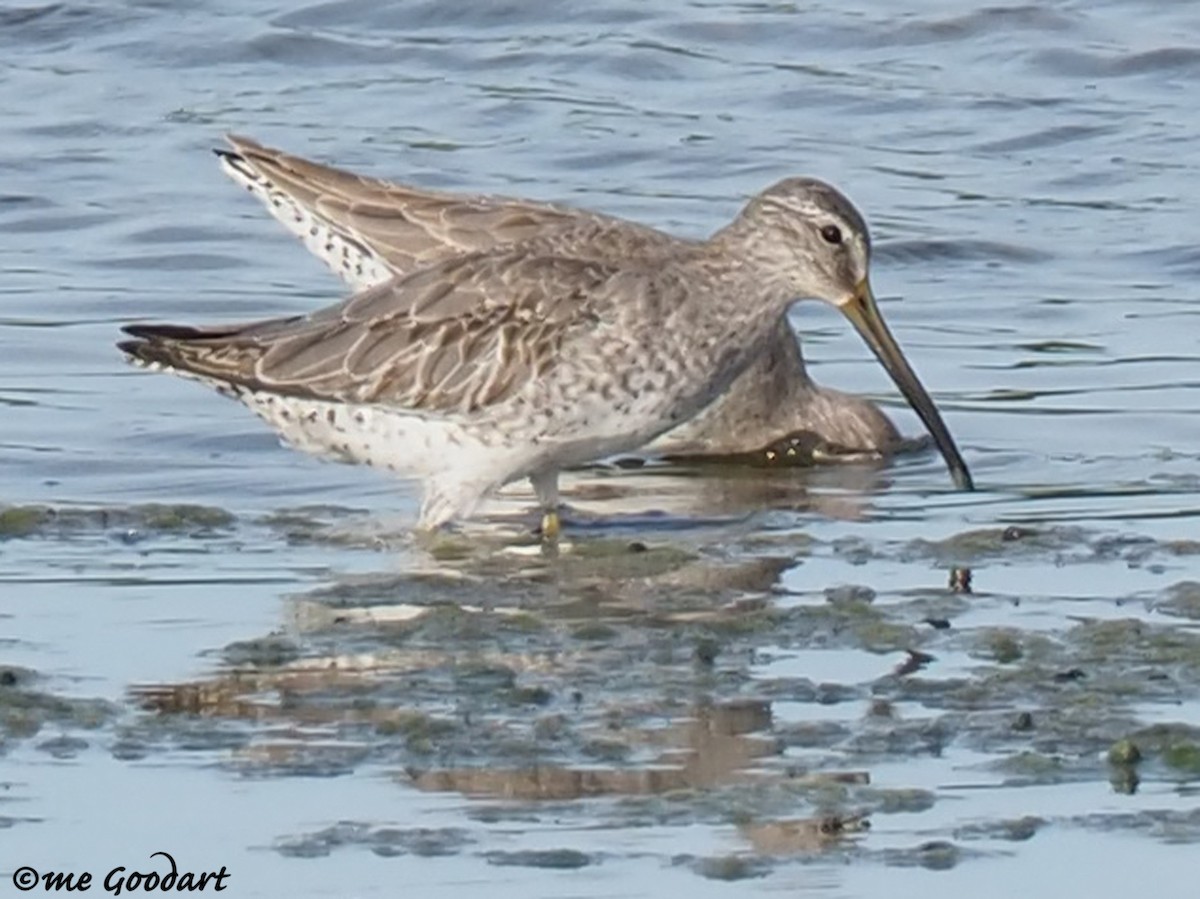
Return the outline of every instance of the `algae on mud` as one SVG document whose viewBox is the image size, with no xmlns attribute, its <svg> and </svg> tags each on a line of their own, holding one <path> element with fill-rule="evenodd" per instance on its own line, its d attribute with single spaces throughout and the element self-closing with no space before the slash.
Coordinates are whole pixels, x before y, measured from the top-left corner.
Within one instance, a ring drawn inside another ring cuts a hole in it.
<svg viewBox="0 0 1200 899">
<path fill-rule="evenodd" d="M 994 530 L 941 541 L 862 544 L 874 559 L 905 567 L 905 584 L 867 579 L 870 569 L 856 568 L 856 583 L 817 582 L 800 594 L 798 579 L 824 561 L 846 559 L 846 543 L 779 532 L 628 530 L 579 538 L 556 558 L 527 552 L 528 541 L 451 536 L 452 553 L 407 545 L 400 571 L 392 557 L 398 544 L 348 510 L 325 508 L 254 520 L 191 516 L 199 529 L 181 539 L 289 541 L 360 555 L 360 571 L 316 575 L 284 601 L 284 632 L 245 637 L 211 653 L 211 672 L 192 681 L 132 686 L 129 703 L 85 722 L 60 709 L 45 752 L 109 753 L 121 760 L 197 754 L 245 778 L 326 777 L 382 769 L 395 791 L 450 791 L 470 799 L 462 834 L 422 833 L 370 823 L 278 838 L 281 854 L 318 855 L 359 845 L 376 854 L 471 854 L 491 864 L 605 864 L 605 859 L 568 838 L 544 855 L 512 855 L 469 821 L 496 818 L 619 828 L 698 825 L 727 831 L 736 850 L 668 859 L 704 877 L 758 877 L 796 859 L 819 857 L 938 869 L 970 862 L 981 844 L 1035 838 L 1044 826 L 1107 826 L 1098 819 L 1007 814 L 879 850 L 866 828 L 824 826 L 942 813 L 946 793 L 903 780 L 912 760 L 975 759 L 975 775 L 1001 786 L 1097 784 L 1120 795 L 1154 783 L 1194 784 L 1196 734 L 1180 724 L 1144 724 L 1140 712 L 1200 698 L 1200 636 L 1174 602 L 1189 595 L 1187 581 L 1089 618 L 1098 606 L 1040 600 L 1057 614 L 1055 626 L 1026 627 L 1028 603 L 987 589 L 996 569 L 1031 564 L 1083 564 L 1103 553 L 1136 553 L 1138 560 L 1177 555 L 1081 531 L 1045 529 L 1049 538 L 1011 540 Z M 1127 826 L 1137 833 L 1189 833 L 1186 818 L 1130 817 Z M 55 538 L 68 541 L 107 533 L 104 518 L 86 512 Z M 945 586 L 945 565 L 973 564 L 978 591 L 969 595 Z M 862 676 L 818 676 L 817 658 L 833 654 Z M 6 744 L 31 738 L 16 714 Z M 1141 758 L 1109 753 L 1121 740 L 1137 746 Z M 27 689 L 33 675 L 17 672 L 9 685 Z M 173 546 L 180 533 L 168 527 L 156 539 Z M 872 783 L 880 767 L 891 771 L 887 784 Z M 157 520 L 136 510 L 117 520 Z M 51 516 L 38 527 L 58 527 L 67 516 Z"/>
</svg>

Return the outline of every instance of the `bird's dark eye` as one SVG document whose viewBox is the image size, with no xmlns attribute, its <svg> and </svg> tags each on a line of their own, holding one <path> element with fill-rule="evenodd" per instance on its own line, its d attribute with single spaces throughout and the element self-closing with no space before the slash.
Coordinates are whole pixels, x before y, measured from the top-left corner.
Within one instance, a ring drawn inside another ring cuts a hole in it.
<svg viewBox="0 0 1200 899">
<path fill-rule="evenodd" d="M 838 226 L 831 224 L 822 227 L 820 233 L 823 239 L 828 243 L 834 245 L 838 245 L 842 243 L 843 238 L 842 233 Z"/>
</svg>

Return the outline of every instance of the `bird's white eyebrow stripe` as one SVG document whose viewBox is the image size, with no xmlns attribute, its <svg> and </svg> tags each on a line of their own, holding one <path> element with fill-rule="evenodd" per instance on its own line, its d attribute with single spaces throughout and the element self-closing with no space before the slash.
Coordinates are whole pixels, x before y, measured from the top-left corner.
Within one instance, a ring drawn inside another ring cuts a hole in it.
<svg viewBox="0 0 1200 899">
<path fill-rule="evenodd" d="M 769 209 L 773 207 L 778 212 L 813 222 L 819 225 L 834 224 L 841 226 L 843 231 L 853 235 L 856 231 L 854 223 L 837 211 L 820 204 L 794 197 L 764 197 L 763 205 Z"/>
<path fill-rule="evenodd" d="M 841 217 L 826 208 L 807 200 L 800 201 L 794 197 L 766 197 L 762 203 L 767 207 L 773 206 L 781 210 L 808 218 L 816 218 L 824 215 L 841 221 Z"/>
</svg>

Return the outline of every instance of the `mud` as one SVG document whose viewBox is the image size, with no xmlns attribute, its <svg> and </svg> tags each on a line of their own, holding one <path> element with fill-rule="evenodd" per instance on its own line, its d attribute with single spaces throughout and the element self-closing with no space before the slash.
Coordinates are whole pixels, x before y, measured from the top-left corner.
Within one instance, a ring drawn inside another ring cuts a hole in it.
<svg viewBox="0 0 1200 899">
<path fill-rule="evenodd" d="M 223 550 L 274 540 L 360 553 L 375 569 L 331 573 L 285 599 L 283 630 L 213 648 L 209 672 L 190 681 L 132 685 L 122 703 L 53 695 L 32 670 L 0 671 L 0 731 L 5 749 L 28 741 L 52 758 L 74 759 L 98 748 L 122 761 L 216 755 L 218 767 L 248 778 L 321 778 L 382 771 L 391 790 L 460 795 L 470 802 L 461 826 L 428 829 L 346 822 L 306 834 L 281 835 L 273 848 L 283 855 L 310 857 L 358 849 L 384 856 L 469 854 L 493 866 L 575 869 L 606 863 L 582 841 L 528 851 L 497 846 L 483 822 L 573 821 L 580 828 L 731 827 L 737 851 L 670 855 L 669 863 L 716 881 L 759 878 L 784 862 L 838 856 L 886 865 L 950 869 L 1058 827 L 1124 831 L 1137 838 L 1193 842 L 1200 834 L 1197 814 L 1178 810 L 997 815 L 890 846 L 873 845 L 873 824 L 933 813 L 949 794 L 902 777 L 907 766 L 942 763 L 1004 789 L 1091 783 L 1116 795 L 1200 781 L 1200 727 L 1188 720 L 1200 699 L 1200 591 L 1185 578 L 1154 591 L 1087 599 L 988 590 L 994 572 L 1020 566 L 1086 566 L 1098 559 L 1171 566 L 1181 557 L 1179 545 L 1063 527 L 973 529 L 944 538 L 869 544 L 767 532 L 659 531 L 652 527 L 583 534 L 550 554 L 518 528 L 456 533 L 425 544 L 383 534 L 357 512 L 328 508 L 253 519 L 192 507 L 141 506 L 112 510 L 15 507 L 3 512 L 8 544 L 117 538 L 134 531 L 149 541 L 216 541 Z M 903 565 L 904 581 L 870 580 L 872 569 L 860 568 L 861 583 L 799 583 L 808 566 L 863 557 Z M 968 593 L 948 575 L 969 568 L 974 588 Z"/>
</svg>

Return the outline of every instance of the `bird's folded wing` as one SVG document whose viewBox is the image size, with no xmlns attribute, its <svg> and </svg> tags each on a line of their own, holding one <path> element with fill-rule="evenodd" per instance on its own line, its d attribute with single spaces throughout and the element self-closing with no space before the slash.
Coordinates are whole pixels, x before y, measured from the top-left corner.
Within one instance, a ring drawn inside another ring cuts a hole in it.
<svg viewBox="0 0 1200 899">
<path fill-rule="evenodd" d="M 132 325 L 125 330 L 139 340 L 122 343 L 123 350 L 142 360 L 245 389 L 340 402 L 381 403 L 432 413 L 477 411 L 510 398 L 532 379 L 544 377 L 563 357 L 564 343 L 601 320 L 617 269 L 593 261 L 512 253 L 462 256 L 358 293 L 342 303 L 305 316 L 220 328 L 193 328 L 165 325 Z"/>
</svg>

